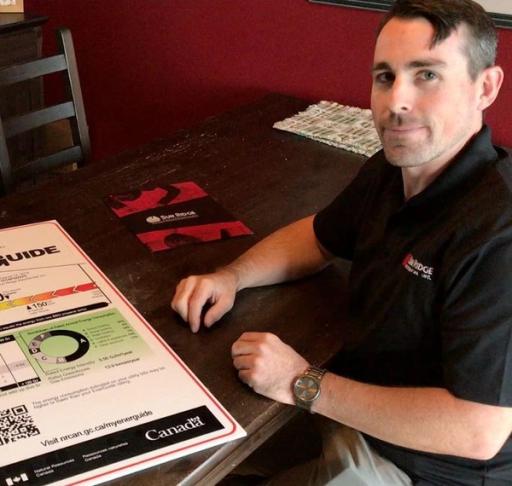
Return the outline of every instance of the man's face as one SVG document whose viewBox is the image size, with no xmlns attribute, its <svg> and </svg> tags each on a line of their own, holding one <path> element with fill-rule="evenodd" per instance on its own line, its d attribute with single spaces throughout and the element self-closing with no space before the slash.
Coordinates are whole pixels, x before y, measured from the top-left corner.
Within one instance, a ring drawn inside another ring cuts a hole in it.
<svg viewBox="0 0 512 486">
<path fill-rule="evenodd" d="M 465 27 L 459 28 L 448 38 L 431 48 L 433 28 L 426 19 L 403 19 L 393 18 L 384 27 L 377 40 L 373 66 L 372 111 L 375 124 L 383 145 L 386 157 L 391 164 L 401 167 L 414 167 L 430 164 L 439 167 L 449 162 L 482 126 L 482 113 L 478 106 L 479 94 L 479 83 L 471 80 L 468 71 L 468 59 L 464 53 L 465 39 Z"/>
</svg>

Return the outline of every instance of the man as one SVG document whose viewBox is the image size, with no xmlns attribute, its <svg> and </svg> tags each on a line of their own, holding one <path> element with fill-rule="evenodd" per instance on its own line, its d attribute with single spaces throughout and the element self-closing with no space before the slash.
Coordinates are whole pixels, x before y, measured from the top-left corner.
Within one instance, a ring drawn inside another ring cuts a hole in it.
<svg viewBox="0 0 512 486">
<path fill-rule="evenodd" d="M 264 239 L 232 263 L 213 274 L 189 277 L 179 284 L 171 305 L 197 333 L 204 304 L 213 304 L 204 317 L 204 325 L 210 327 L 232 308 L 237 290 L 294 279 L 320 270 L 335 256 L 352 260 L 350 283 L 350 318 L 363 332 L 365 338 L 342 354 L 335 373 L 316 369 L 277 337 L 267 333 L 244 333 L 232 346 L 233 361 L 241 380 L 261 394 L 285 404 L 297 404 L 363 433 L 347 436 L 347 429 L 340 429 L 347 451 L 368 451 L 366 461 L 342 459 L 343 465 L 317 482 L 333 480 L 335 484 L 469 484 L 487 485 L 512 484 L 512 257 L 512 162 L 504 151 L 491 145 L 489 129 L 483 125 L 483 112 L 494 102 L 503 80 L 503 71 L 495 65 L 496 33 L 488 14 L 472 0 L 398 0 L 382 22 L 375 47 L 371 109 L 384 150 L 369 159 L 352 183 L 324 211 L 293 224 Z M 360 467 L 368 470 L 345 476 L 344 470 Z M 303 386 L 319 389 L 308 395 Z"/>
</svg>

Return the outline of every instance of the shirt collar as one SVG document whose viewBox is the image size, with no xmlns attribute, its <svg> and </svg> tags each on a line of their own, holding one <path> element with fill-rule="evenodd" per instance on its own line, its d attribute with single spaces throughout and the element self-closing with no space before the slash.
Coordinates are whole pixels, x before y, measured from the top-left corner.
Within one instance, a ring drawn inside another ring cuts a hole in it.
<svg viewBox="0 0 512 486">
<path fill-rule="evenodd" d="M 437 202 L 445 204 L 447 197 L 453 197 L 462 191 L 464 193 L 466 189 L 490 164 L 498 159 L 498 154 L 492 143 L 491 138 L 492 134 L 490 128 L 484 125 L 482 129 L 474 136 L 441 174 L 424 190 L 407 201 L 404 206 L 411 208 L 418 208 L 426 204 L 430 207 Z"/>
</svg>

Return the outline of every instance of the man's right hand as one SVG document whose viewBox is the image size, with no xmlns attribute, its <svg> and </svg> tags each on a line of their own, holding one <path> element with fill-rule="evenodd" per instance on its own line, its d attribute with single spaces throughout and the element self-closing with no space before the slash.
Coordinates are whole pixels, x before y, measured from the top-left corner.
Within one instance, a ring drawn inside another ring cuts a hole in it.
<svg viewBox="0 0 512 486">
<path fill-rule="evenodd" d="M 237 291 L 241 289 L 274 284 L 299 278 L 319 271 L 328 264 L 332 257 L 317 241 L 313 227 L 314 216 L 308 216 L 273 233 L 257 243 L 231 263 L 214 273 L 189 277 L 181 281 L 178 285 L 171 303 L 172 308 L 189 324 L 192 331 L 196 332 L 200 329 L 202 313 L 205 309 L 203 322 L 206 327 L 210 327 L 232 308 Z M 211 306 L 207 310 L 204 306 Z"/>
<path fill-rule="evenodd" d="M 206 304 L 211 306 L 204 315 L 203 321 L 205 326 L 209 327 L 215 323 L 233 307 L 237 290 L 237 279 L 235 273 L 227 269 L 222 269 L 214 273 L 196 276 L 190 276 L 180 281 L 177 287 L 170 306 L 190 325 L 191 330 L 195 333 L 199 330 L 201 323 L 201 315 Z"/>
</svg>

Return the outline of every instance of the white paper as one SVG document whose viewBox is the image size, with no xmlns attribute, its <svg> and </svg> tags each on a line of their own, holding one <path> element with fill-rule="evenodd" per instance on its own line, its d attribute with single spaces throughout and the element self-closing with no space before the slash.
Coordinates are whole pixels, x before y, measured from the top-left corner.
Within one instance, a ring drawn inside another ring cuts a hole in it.
<svg viewBox="0 0 512 486">
<path fill-rule="evenodd" d="M 0 230 L 0 483 L 8 486 L 50 484 L 95 484 L 244 436 L 244 431 L 161 338 L 101 272 L 55 220 L 21 227 Z"/>
</svg>

